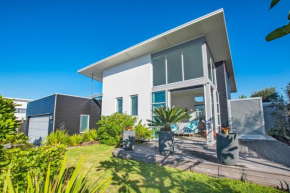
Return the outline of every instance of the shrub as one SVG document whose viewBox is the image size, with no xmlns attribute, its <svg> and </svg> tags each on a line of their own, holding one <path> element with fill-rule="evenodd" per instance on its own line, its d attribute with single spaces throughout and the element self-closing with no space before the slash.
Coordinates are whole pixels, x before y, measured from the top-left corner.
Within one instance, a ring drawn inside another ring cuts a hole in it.
<svg viewBox="0 0 290 193">
<path fill-rule="evenodd" d="M 66 155 L 62 163 L 61 168 L 58 174 L 53 176 L 50 175 L 52 171 L 50 162 L 46 171 L 46 175 L 45 179 L 41 179 L 36 176 L 31 175 L 31 173 L 27 172 L 26 180 L 24 186 L 28 192 L 40 193 L 47 192 L 58 192 L 62 193 L 67 192 L 95 192 L 99 191 L 104 192 L 107 187 L 110 183 L 112 177 L 109 178 L 100 183 L 101 184 L 97 186 L 88 184 L 87 175 L 83 176 L 84 171 L 80 171 L 80 167 L 84 157 L 84 155 L 81 159 L 75 168 L 75 169 L 71 175 L 67 175 L 69 169 L 65 169 Z M 8 184 L 3 188 L 3 192 L 15 192 L 17 193 L 22 191 L 22 186 L 19 192 L 19 186 L 14 183 L 12 179 L 13 179 L 13 174 L 12 176 L 13 170 L 13 161 L 8 170 L 4 171 L 4 174 L 2 174 L 2 184 Z"/>
<path fill-rule="evenodd" d="M 27 183 L 27 172 L 34 176 L 37 176 L 37 178 L 42 179 L 45 177 L 47 168 L 50 162 L 50 170 L 51 176 L 55 174 L 59 171 L 64 155 L 66 151 L 65 146 L 61 145 L 57 145 L 54 147 L 43 145 L 42 146 L 33 148 L 25 149 L 18 148 L 6 149 L 4 150 L 6 157 L 6 162 L 11 163 L 12 161 L 11 168 L 12 173 L 10 177 L 14 185 L 18 185 L 20 190 L 24 191 Z M 1 183 L 3 179 L 0 179 L 0 192 L 3 187 L 3 183 Z M 1 173 L 6 170 L 7 170 L 8 166 L 3 166 Z"/>
<path fill-rule="evenodd" d="M 16 130 L 17 127 L 19 127 L 19 123 L 16 120 L 16 118 L 14 114 L 15 110 L 15 106 L 14 101 L 13 99 L 7 99 L 0 95 L 0 145 L 4 143 L 4 141 L 9 135 L 11 136 L 16 135 L 17 131 Z"/>
<path fill-rule="evenodd" d="M 73 134 L 73 135 L 69 137 L 70 144 L 71 146 L 75 146 L 80 145 L 83 141 L 83 136 L 78 134 Z"/>
<path fill-rule="evenodd" d="M 13 184 L 19 187 L 19 192 L 24 192 L 26 189 L 27 180 L 26 177 L 28 172 L 34 175 L 39 179 L 41 179 L 46 175 L 46 171 L 48 167 L 48 163 L 51 162 L 51 175 L 58 171 L 62 160 L 66 150 L 63 145 L 57 145 L 54 147 L 44 145 L 39 147 L 33 148 L 29 145 L 30 146 L 19 146 L 19 144 L 28 144 L 28 137 L 23 134 L 16 135 L 16 127 L 19 126 L 14 115 L 15 105 L 11 99 L 6 99 L 0 96 L 0 171 L 1 175 L 7 169 L 9 164 L 12 162 L 14 163 L 10 165 L 12 172 L 10 178 Z M 12 149 L 4 149 L 3 143 L 12 143 Z M 0 193 L 3 186 L 3 174 L 0 177 Z"/>
<path fill-rule="evenodd" d="M 122 134 L 123 129 L 127 128 L 128 127 L 133 127 L 137 119 L 136 117 L 133 117 L 125 114 L 115 113 L 109 116 L 102 116 L 100 121 L 99 119 L 98 123 L 99 127 L 97 131 L 99 142 L 104 144 L 111 145 L 118 145 L 120 142 Z"/>
<path fill-rule="evenodd" d="M 262 101 L 265 102 L 272 102 L 277 100 L 279 96 L 278 92 L 277 92 L 275 87 L 269 87 L 264 89 L 263 89 L 252 93 L 251 97 L 262 97 Z"/>
<path fill-rule="evenodd" d="M 135 138 L 137 139 L 135 140 L 144 140 L 152 138 L 152 130 L 149 130 L 148 126 L 147 128 L 145 124 L 142 125 L 142 121 L 140 120 L 136 126 L 135 126 L 133 130 L 135 130 L 136 134 Z"/>
<path fill-rule="evenodd" d="M 3 139 L 4 143 L 5 144 L 9 143 L 14 144 L 20 144 L 18 145 L 23 144 L 29 144 L 29 137 L 24 134 L 25 133 L 19 133 L 21 134 L 12 135 L 8 135 L 4 141 Z"/>
<path fill-rule="evenodd" d="M 93 129 L 88 129 L 90 130 L 87 130 L 82 134 L 83 138 L 83 142 L 94 141 L 98 140 L 97 139 L 97 130 Z"/>
<path fill-rule="evenodd" d="M 51 132 L 45 139 L 43 143 L 43 144 L 55 146 L 58 144 L 64 144 L 65 138 L 69 137 L 68 136 L 68 134 L 66 130 L 56 130 L 55 132 Z"/>
</svg>

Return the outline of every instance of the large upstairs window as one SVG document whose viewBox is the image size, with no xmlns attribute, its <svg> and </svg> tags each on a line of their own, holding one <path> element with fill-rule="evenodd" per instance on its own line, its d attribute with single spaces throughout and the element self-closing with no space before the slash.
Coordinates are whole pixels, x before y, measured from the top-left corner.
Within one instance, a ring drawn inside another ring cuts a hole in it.
<svg viewBox="0 0 290 193">
<path fill-rule="evenodd" d="M 181 50 L 179 50 L 167 54 L 167 83 L 169 83 L 178 82 L 183 80 L 182 69 L 182 57 Z"/>
<path fill-rule="evenodd" d="M 161 85 L 166 84 L 166 76 L 165 69 L 166 71 L 165 59 L 165 55 L 164 55 L 152 59 L 153 65 L 153 86 Z"/>
<path fill-rule="evenodd" d="M 157 86 L 167 84 L 188 80 L 202 77 L 204 76 L 203 69 L 202 45 L 203 43 L 199 42 L 197 43 L 181 47 L 178 49 L 174 49 L 152 58 L 153 68 L 153 86 Z"/>
<path fill-rule="evenodd" d="M 202 52 L 201 43 L 200 45 L 196 45 L 188 47 L 183 49 L 183 55 L 184 73 L 184 79 L 187 80 L 203 77 L 203 63 Z"/>
<path fill-rule="evenodd" d="M 216 84 L 216 78 L 215 65 L 211 55 L 207 47 L 207 55 L 208 71 L 208 75 L 210 80 L 215 84 Z"/>
</svg>

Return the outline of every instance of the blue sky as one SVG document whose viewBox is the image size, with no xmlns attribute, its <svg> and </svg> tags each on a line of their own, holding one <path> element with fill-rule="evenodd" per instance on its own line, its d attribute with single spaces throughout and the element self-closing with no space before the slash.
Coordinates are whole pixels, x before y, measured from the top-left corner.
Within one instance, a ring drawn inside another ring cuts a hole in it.
<svg viewBox="0 0 290 193">
<path fill-rule="evenodd" d="M 269 11 L 270 0 L 246 1 L 223 1 L 219 0 L 187 1 L 180 0 L 172 1 L 141 1 L 137 0 L 127 1 L 99 1 L 95 0 L 89 1 L 27 1 L 1 0 L 0 6 L 0 94 L 10 97 L 35 99 L 55 93 L 60 93 L 83 96 L 90 96 L 90 79 L 77 73 L 78 70 L 92 63 L 191 20 L 221 8 L 224 8 L 237 85 L 238 92 L 232 95 L 234 99 L 243 94 L 250 95 L 252 91 L 275 85 L 279 92 L 290 80 L 290 63 L 289 57 L 290 34 L 273 42 L 267 43 L 264 39 L 267 34 L 278 27 L 287 24 L 287 15 L 290 8 L 290 0 L 283 0 L 273 9 Z M 101 93 L 101 83 L 94 81 L 94 93 Z"/>
</svg>

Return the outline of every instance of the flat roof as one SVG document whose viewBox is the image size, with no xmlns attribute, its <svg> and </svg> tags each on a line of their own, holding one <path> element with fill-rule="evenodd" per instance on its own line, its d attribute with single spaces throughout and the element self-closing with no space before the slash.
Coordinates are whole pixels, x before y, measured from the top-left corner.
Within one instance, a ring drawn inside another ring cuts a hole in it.
<svg viewBox="0 0 290 193">
<path fill-rule="evenodd" d="M 182 43 L 199 37 L 204 36 L 209 47 L 213 58 L 215 62 L 224 61 L 226 66 L 227 71 L 229 78 L 231 92 L 237 92 L 235 78 L 230 49 L 227 32 L 223 8 L 198 18 L 161 34 L 140 43 L 131 47 L 106 58 L 92 64 L 80 70 L 77 72 L 90 78 L 93 76 L 94 79 L 102 82 L 104 70 L 142 56 L 160 51 L 174 46 Z"/>
<path fill-rule="evenodd" d="M 20 98 L 6 97 L 4 98 L 13 99 L 16 101 L 18 101 L 29 102 L 33 100 L 34 99 L 28 99 Z"/>
</svg>

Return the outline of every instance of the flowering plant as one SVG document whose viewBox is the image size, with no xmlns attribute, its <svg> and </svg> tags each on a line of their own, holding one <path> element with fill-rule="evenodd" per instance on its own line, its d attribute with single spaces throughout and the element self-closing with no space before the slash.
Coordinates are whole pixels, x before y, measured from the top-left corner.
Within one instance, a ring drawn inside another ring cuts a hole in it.
<svg viewBox="0 0 290 193">
<path fill-rule="evenodd" d="M 127 129 L 125 130 L 130 131 L 131 129 L 131 127 L 129 126 L 125 128 Z"/>
<path fill-rule="evenodd" d="M 228 127 L 222 127 L 222 129 L 221 129 L 224 134 L 228 135 L 229 133 L 230 128 Z"/>
</svg>

